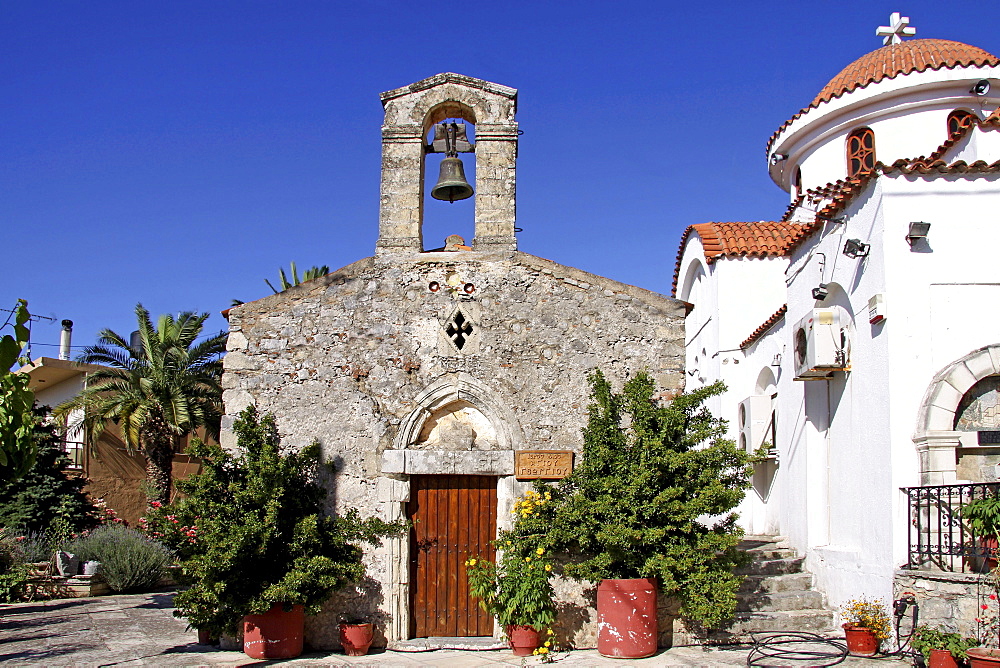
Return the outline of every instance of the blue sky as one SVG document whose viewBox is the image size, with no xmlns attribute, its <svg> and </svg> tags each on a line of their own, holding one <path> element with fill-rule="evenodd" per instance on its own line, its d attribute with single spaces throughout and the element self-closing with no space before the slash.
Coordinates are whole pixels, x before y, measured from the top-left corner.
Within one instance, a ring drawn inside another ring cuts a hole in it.
<svg viewBox="0 0 1000 668">
<path fill-rule="evenodd" d="M 75 322 L 74 345 L 92 344 L 99 329 L 134 330 L 133 306 L 140 301 L 153 312 L 209 311 L 212 332 L 226 326 L 219 314 L 235 297 L 247 301 L 266 296 L 280 266 L 344 265 L 372 254 L 377 234 L 381 119 L 380 93 L 448 70 L 519 89 L 518 240 L 520 250 L 667 294 L 680 234 L 687 225 L 705 221 L 775 219 L 783 213 L 788 198 L 767 177 L 764 149 L 767 137 L 849 62 L 882 45 L 874 33 L 895 10 L 911 17 L 918 37 L 954 39 L 1000 53 L 996 22 L 979 11 L 944 2 L 675 2 L 670 1 L 457 3 L 367 2 L 33 2 L 5 2 L 0 11 L 0 237 L 5 254 L 0 309 L 26 297 L 32 313 Z M 427 208 L 424 244 L 434 248 L 451 232 L 472 237 L 472 200 L 451 205 L 434 201 Z M 33 323 L 33 356 L 57 356 L 59 322 Z"/>
</svg>

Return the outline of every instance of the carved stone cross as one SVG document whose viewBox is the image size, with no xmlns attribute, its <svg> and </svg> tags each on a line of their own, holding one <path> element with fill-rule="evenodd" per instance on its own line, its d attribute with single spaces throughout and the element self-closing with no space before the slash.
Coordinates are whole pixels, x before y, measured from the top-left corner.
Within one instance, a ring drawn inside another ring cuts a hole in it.
<svg viewBox="0 0 1000 668">
<path fill-rule="evenodd" d="M 883 44 L 886 45 L 901 43 L 903 35 L 909 37 L 916 35 L 916 29 L 909 26 L 910 17 L 901 17 L 899 12 L 894 12 L 890 15 L 889 26 L 879 26 L 875 35 L 884 37 Z"/>
</svg>

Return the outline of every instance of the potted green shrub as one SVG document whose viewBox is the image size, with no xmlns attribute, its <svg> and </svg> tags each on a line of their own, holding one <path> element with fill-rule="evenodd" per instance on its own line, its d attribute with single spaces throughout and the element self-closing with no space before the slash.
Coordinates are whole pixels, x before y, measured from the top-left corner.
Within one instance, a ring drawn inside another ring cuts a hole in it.
<svg viewBox="0 0 1000 668">
<path fill-rule="evenodd" d="M 972 500 L 962 506 L 962 518 L 970 530 L 974 533 L 980 553 L 984 555 L 983 568 L 978 570 L 991 570 L 997 567 L 998 534 L 1000 534 L 1000 496 L 994 493 L 986 497 Z"/>
<path fill-rule="evenodd" d="M 597 583 L 598 649 L 601 655 L 637 659 L 655 653 L 658 644 L 656 592 L 679 598 L 682 616 L 705 627 L 715 627 L 734 616 L 737 590 L 743 579 L 732 571 L 746 559 L 736 548 L 742 534 L 733 511 L 743 497 L 751 474 L 750 457 L 724 437 L 727 428 L 701 405 L 706 399 L 725 390 L 721 382 L 666 401 L 649 374 L 640 373 L 626 383 L 618 394 L 598 369 L 589 376 L 592 391 L 588 422 L 583 431 L 583 458 L 571 475 L 556 484 L 537 483 L 535 490 L 552 501 L 522 512 L 515 529 L 520 536 L 534 536 L 538 547 L 567 556 L 559 571 L 566 576 Z"/>
<path fill-rule="evenodd" d="M 970 648 L 979 646 L 979 641 L 971 637 L 964 637 L 957 633 L 944 631 L 927 625 L 922 625 L 915 628 L 911 641 L 911 645 L 914 650 L 922 653 L 928 668 L 957 668 L 959 660 L 964 663 L 968 658 L 966 652 Z"/>
<path fill-rule="evenodd" d="M 534 548 L 509 532 L 501 531 L 498 545 L 502 551 L 496 563 L 477 556 L 470 557 L 466 562 L 470 595 L 480 600 L 480 606 L 495 618 L 504 630 L 514 654 L 518 656 L 530 656 L 545 643 L 552 643 L 544 635 L 555 619 L 554 591 L 550 582 L 552 567 L 543 547 Z M 530 504 L 536 493 L 529 491 L 526 500 Z"/>
<path fill-rule="evenodd" d="M 333 592 L 365 575 L 361 544 L 379 545 L 381 538 L 406 530 L 405 522 L 387 523 L 377 518 L 362 519 L 356 509 L 339 516 L 323 512 L 324 489 L 315 481 L 320 452 L 318 443 L 297 452 L 282 452 L 273 415 L 260 416 L 252 405 L 242 412 L 234 424 L 238 451 L 229 452 L 216 445 L 196 443 L 188 450 L 203 461 L 204 472 L 176 483 L 185 498 L 173 505 L 152 509 L 147 516 L 148 529 L 162 533 L 166 523 L 188 529 L 171 533 L 178 542 L 182 575 L 192 586 L 175 597 L 176 616 L 187 618 L 193 627 L 211 634 L 237 636 L 239 622 L 243 621 L 244 651 L 253 658 L 290 658 L 302 652 L 304 613 L 315 613 Z"/>
</svg>

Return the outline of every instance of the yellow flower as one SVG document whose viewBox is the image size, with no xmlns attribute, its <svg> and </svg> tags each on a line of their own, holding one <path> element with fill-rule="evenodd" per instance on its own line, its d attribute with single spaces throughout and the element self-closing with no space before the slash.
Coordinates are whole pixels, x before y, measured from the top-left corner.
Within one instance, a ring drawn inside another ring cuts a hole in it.
<svg viewBox="0 0 1000 668">
<path fill-rule="evenodd" d="M 548 640 L 542 645 L 545 647 L 551 647 L 551 641 L 548 641 Z"/>
<path fill-rule="evenodd" d="M 545 499 L 547 500 L 551 500 L 551 493 L 547 492 L 545 492 Z"/>
<path fill-rule="evenodd" d="M 547 571 L 551 571 L 552 568 L 551 565 L 547 564 L 546 566 L 545 564 L 545 570 Z"/>
<path fill-rule="evenodd" d="M 536 549 L 536 554 L 540 556 L 544 554 L 544 549 L 539 547 L 539 548 Z"/>
<path fill-rule="evenodd" d="M 554 635 L 554 631 L 552 629 L 548 629 L 547 632 L 548 635 Z"/>
<path fill-rule="evenodd" d="M 547 654 L 549 651 L 550 650 L 546 647 L 542 647 L 538 649 L 538 650 L 540 654 Z"/>
<path fill-rule="evenodd" d="M 531 558 L 529 557 L 525 557 L 525 562 L 530 562 L 531 560 Z"/>
<path fill-rule="evenodd" d="M 506 545 L 508 546 L 506 547 L 512 547 L 512 541 L 507 541 Z"/>
<path fill-rule="evenodd" d="M 471 566 L 475 566 L 477 562 L 477 560 L 473 558 L 468 561 L 468 565 Z"/>
</svg>

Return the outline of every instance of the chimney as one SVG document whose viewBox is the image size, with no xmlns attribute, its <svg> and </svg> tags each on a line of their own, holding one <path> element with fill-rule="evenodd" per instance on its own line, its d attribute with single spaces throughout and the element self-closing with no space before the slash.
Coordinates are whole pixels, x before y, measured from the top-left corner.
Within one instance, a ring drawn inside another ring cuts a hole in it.
<svg viewBox="0 0 1000 668">
<path fill-rule="evenodd" d="M 59 359 L 62 360 L 69 360 L 70 356 L 73 320 L 65 319 L 61 321 L 62 328 L 60 340 Z"/>
</svg>

